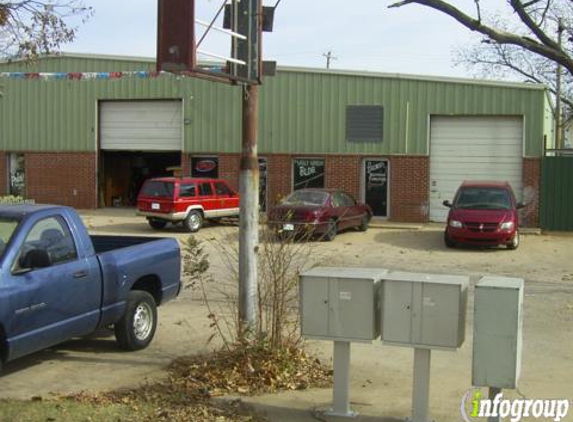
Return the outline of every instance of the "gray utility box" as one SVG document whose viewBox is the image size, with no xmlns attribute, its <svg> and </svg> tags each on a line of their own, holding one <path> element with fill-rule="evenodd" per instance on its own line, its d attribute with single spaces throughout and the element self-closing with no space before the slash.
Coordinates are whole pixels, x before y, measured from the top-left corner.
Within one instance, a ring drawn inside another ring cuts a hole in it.
<svg viewBox="0 0 573 422">
<path fill-rule="evenodd" d="M 377 316 L 377 291 L 380 285 L 379 280 L 388 272 L 384 269 L 360 268 L 317 267 L 300 275 L 300 295 L 302 335 L 307 338 L 341 341 L 370 342 L 378 337 L 380 333 L 380 329 Z"/>
<path fill-rule="evenodd" d="M 523 279 L 499 277 L 482 277 L 475 287 L 473 348 L 472 385 L 477 386 L 513 389 L 517 387 L 521 368 L 524 283 Z"/>
<path fill-rule="evenodd" d="M 465 276 L 439 275 L 434 275 L 403 272 L 390 272 L 383 279 L 380 299 L 381 303 L 382 341 L 387 344 L 420 348 L 441 349 L 454 349 L 460 347 L 465 337 L 465 327 L 469 278 Z"/>
</svg>

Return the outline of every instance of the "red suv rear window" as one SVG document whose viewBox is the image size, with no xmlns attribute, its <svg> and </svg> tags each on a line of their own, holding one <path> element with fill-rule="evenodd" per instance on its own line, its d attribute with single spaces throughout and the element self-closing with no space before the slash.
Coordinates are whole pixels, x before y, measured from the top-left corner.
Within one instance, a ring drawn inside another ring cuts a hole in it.
<svg viewBox="0 0 573 422">
<path fill-rule="evenodd" d="M 174 194 L 174 183 L 170 182 L 162 181 L 155 181 L 151 180 L 146 182 L 143 187 L 140 194 L 141 196 L 159 198 L 173 198 Z"/>
</svg>

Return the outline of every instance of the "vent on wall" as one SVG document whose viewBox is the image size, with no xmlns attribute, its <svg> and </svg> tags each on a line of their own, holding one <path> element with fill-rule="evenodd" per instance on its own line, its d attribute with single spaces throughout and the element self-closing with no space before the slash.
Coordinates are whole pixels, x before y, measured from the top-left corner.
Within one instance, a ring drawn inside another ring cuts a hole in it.
<svg viewBox="0 0 573 422">
<path fill-rule="evenodd" d="M 347 106 L 346 111 L 346 142 L 382 142 L 383 138 L 383 118 L 384 112 L 382 106 Z"/>
</svg>

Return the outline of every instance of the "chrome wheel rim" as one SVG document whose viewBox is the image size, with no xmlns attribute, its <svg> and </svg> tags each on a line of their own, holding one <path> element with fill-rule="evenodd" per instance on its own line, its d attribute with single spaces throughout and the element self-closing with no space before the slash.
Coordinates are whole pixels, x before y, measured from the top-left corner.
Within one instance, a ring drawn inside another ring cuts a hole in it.
<svg viewBox="0 0 573 422">
<path fill-rule="evenodd" d="M 199 228 L 200 226 L 200 219 L 199 215 L 195 214 L 193 214 L 189 216 L 189 225 L 190 229 L 195 230 Z"/>
<path fill-rule="evenodd" d="M 153 326 L 153 312 L 150 306 L 146 303 L 140 303 L 137 307 L 135 311 L 133 322 L 134 333 L 135 337 L 139 340 L 146 340 L 149 336 L 152 330 Z"/>
</svg>

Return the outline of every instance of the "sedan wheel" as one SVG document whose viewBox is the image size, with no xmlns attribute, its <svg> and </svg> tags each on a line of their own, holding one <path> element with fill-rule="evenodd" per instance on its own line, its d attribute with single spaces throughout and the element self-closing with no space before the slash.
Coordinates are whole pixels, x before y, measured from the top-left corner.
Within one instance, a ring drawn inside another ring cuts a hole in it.
<svg viewBox="0 0 573 422">
<path fill-rule="evenodd" d="M 447 248 L 454 248 L 456 247 L 456 243 L 450 239 L 449 234 L 448 236 L 447 231 L 445 231 L 444 234 L 444 242 Z"/>
<path fill-rule="evenodd" d="M 362 219 L 361 223 L 358 227 L 359 231 L 367 231 L 369 224 L 370 220 L 370 216 L 367 214 L 365 214 Z"/>
<path fill-rule="evenodd" d="M 323 237 L 324 241 L 333 241 L 337 234 L 337 225 L 335 221 L 331 220 L 330 222 L 329 220 L 329 225 L 327 230 Z"/>
</svg>

